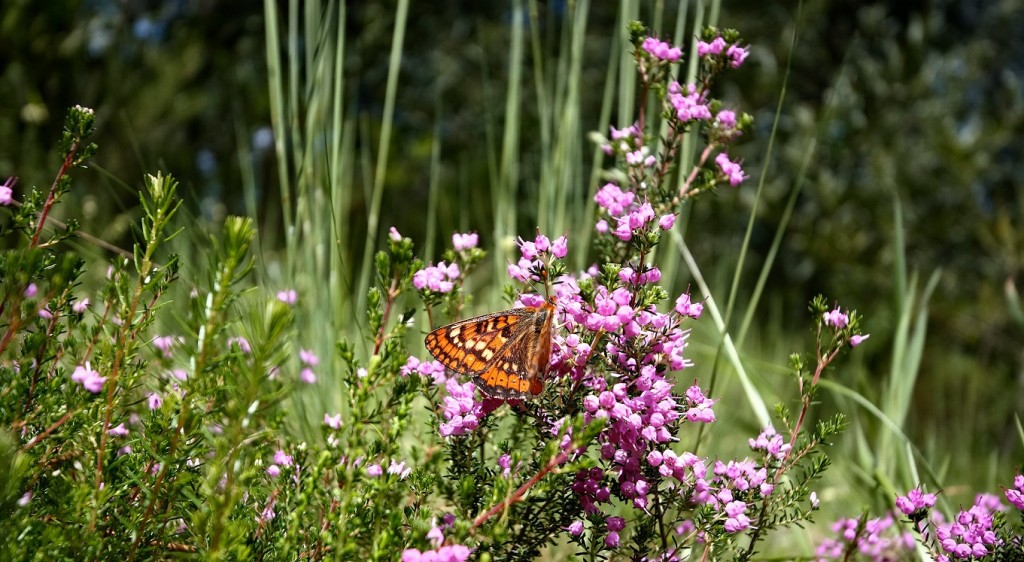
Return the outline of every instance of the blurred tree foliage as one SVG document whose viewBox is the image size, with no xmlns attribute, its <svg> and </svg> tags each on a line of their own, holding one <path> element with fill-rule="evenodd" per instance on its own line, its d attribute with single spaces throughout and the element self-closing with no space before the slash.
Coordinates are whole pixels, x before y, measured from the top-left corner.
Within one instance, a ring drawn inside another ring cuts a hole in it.
<svg viewBox="0 0 1024 562">
<path fill-rule="evenodd" d="M 805 155 L 816 138 L 816 150 L 768 288 L 782 328 L 805 326 L 805 303 L 818 291 L 841 297 L 843 304 L 863 311 L 874 337 L 865 348 L 870 373 L 888 370 L 886 341 L 893 331 L 896 254 L 905 250 L 909 270 L 925 277 L 941 267 L 943 281 L 934 297 L 919 400 L 920 432 L 953 411 L 975 416 L 976 423 L 951 431 L 950 439 L 968 439 L 962 432 L 1000 432 L 1024 403 L 1024 330 L 1004 289 L 1020 283 L 1024 241 L 1024 134 L 1024 14 L 1019 1 L 806 2 L 798 24 L 796 3 L 735 2 L 724 5 L 719 24 L 741 30 L 755 50 L 742 71 L 731 75 L 726 94 L 741 109 L 755 113 L 759 129 L 745 144 L 745 167 L 754 179 L 740 190 L 726 192 L 692 218 L 691 232 L 715 232 L 692 243 L 706 263 L 737 245 L 747 218 L 737 205 L 749 202 L 760 173 L 794 27 L 800 32 L 775 147 L 766 177 L 767 197 L 759 209 L 755 252 L 766 252 Z M 194 213 L 206 218 L 241 209 L 242 166 L 251 166 L 262 202 L 260 221 L 271 228 L 279 223 L 269 124 L 262 3 L 242 0 L 185 1 L 9 0 L 0 16 L 0 175 L 20 175 L 23 185 L 47 185 L 53 176 L 50 140 L 66 107 L 79 103 L 97 109 L 102 172 L 79 182 L 93 187 L 82 199 L 83 228 L 115 242 L 124 236 L 124 216 L 135 194 L 122 186 L 159 167 L 175 173 L 194 192 Z M 488 232 L 490 165 L 485 141 L 502 122 L 510 27 L 514 15 L 508 3 L 413 3 L 406 36 L 392 150 L 383 215 L 409 235 L 422 238 L 432 142 L 441 142 L 442 185 L 469 205 L 441 205 L 442 234 L 457 228 Z M 360 116 L 361 141 L 372 152 L 373 129 L 381 112 L 395 5 L 391 2 L 360 2 L 349 5 L 345 68 L 349 112 Z M 597 113 L 619 6 L 595 1 L 590 7 L 580 113 L 588 128 L 599 129 Z M 554 1 L 539 4 L 544 52 L 555 52 L 570 4 Z M 906 249 L 894 247 L 894 206 L 899 204 L 904 216 Z M 524 85 L 524 132 L 533 121 L 532 83 Z M 530 135 L 524 134 L 524 178 L 530 178 Z M 354 212 L 350 228 L 359 233 L 364 213 Z M 673 6 L 649 3 L 667 9 L 663 21 L 674 22 Z M 763 261 L 755 254 L 751 272 Z M 365 205 L 354 193 L 356 210 Z"/>
</svg>

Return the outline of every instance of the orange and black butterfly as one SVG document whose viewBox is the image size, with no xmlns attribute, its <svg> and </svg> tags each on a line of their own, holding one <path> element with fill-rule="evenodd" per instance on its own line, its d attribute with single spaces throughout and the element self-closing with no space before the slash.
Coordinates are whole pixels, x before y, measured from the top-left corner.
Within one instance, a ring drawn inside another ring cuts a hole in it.
<svg viewBox="0 0 1024 562">
<path fill-rule="evenodd" d="M 540 394 L 543 389 L 543 376 L 546 371 L 551 351 L 552 324 L 555 313 L 554 298 L 539 307 L 526 307 L 496 312 L 456 322 L 437 329 L 426 336 L 425 343 L 427 350 L 448 369 L 462 375 L 472 376 L 477 387 L 489 396 L 507 399 L 532 397 Z"/>
</svg>

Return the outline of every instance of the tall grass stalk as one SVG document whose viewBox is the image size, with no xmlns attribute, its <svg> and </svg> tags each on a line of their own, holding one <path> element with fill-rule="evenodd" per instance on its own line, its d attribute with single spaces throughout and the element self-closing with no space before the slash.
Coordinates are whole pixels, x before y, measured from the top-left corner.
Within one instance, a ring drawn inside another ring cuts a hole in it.
<svg viewBox="0 0 1024 562">
<path fill-rule="evenodd" d="M 289 2 L 284 11 L 288 20 L 280 22 L 280 4 L 269 0 L 265 4 L 268 78 L 281 199 L 281 216 L 285 233 L 284 270 L 267 280 L 279 289 L 296 289 L 299 294 L 300 324 L 316 328 L 304 331 L 298 346 L 311 349 L 330 366 L 319 373 L 329 387 L 337 386 L 335 374 L 340 367 L 333 363 L 335 335 L 346 327 L 357 327 L 363 324 L 351 321 L 355 310 L 353 284 L 368 282 L 367 268 L 352 274 L 353 256 L 350 252 L 350 218 L 355 189 L 354 175 L 356 132 L 355 120 L 345 114 L 345 79 L 343 68 L 345 54 L 347 10 L 344 2 Z M 302 420 L 343 406 L 334 393 L 298 393 L 295 402 L 297 429 L 307 428 Z M 390 131 L 390 119 L 384 119 L 380 141 L 385 150 L 380 151 L 375 182 L 374 212 L 369 213 L 367 244 L 375 244 L 377 226 Z M 389 82 L 391 95 L 388 111 L 393 112 L 396 85 Z M 392 80 L 397 80 L 397 68 L 392 69 Z M 391 58 L 400 57 L 400 48 Z"/>
<path fill-rule="evenodd" d="M 496 243 L 493 255 L 494 279 L 501 279 L 505 273 L 505 264 L 511 260 L 511 246 L 503 240 L 516 231 L 517 217 L 517 192 L 520 188 L 520 130 L 522 119 L 520 111 L 522 95 L 522 78 L 524 61 L 525 37 L 524 33 L 525 15 L 522 0 L 514 0 L 512 4 L 512 21 L 509 51 L 507 88 L 505 94 L 505 107 L 503 131 L 500 149 L 500 159 L 495 182 L 491 186 L 492 191 L 493 221 L 492 240 Z"/>
</svg>

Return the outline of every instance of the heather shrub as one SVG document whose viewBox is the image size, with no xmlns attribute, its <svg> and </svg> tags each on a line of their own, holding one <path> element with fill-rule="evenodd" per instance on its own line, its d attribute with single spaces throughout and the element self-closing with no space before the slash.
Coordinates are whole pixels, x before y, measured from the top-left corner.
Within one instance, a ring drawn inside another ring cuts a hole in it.
<svg viewBox="0 0 1024 562">
<path fill-rule="evenodd" d="M 751 130 L 752 118 L 714 98 L 716 82 L 745 63 L 748 49 L 735 30 L 705 29 L 690 56 L 698 68 L 695 81 L 681 83 L 674 72 L 685 59 L 683 50 L 632 24 L 630 46 L 641 90 L 656 102 L 638 109 L 638 119 L 594 137 L 612 163 L 593 196 L 592 232 L 523 232 L 504 284 L 509 309 L 555 307 L 542 393 L 534 399 L 486 397 L 472 380 L 479 368 L 447 368 L 426 352 L 414 321 L 421 312 L 431 330 L 471 316 L 472 300 L 465 281 L 488 259 L 488 240 L 477 232 L 456 233 L 435 262 L 393 226 L 371 264 L 373 281 L 359 315 L 361 340 L 338 337 L 334 351 L 342 366 L 338 387 L 325 386 L 320 356 L 302 345 L 293 309 L 305 297 L 293 290 L 268 291 L 252 281 L 254 230 L 251 220 L 230 216 L 207 249 L 208 268 L 201 279 L 181 279 L 179 258 L 165 249 L 177 233 L 179 200 L 175 178 L 160 173 L 144 178 L 136 245 L 108 265 L 102 286 L 84 288 L 85 263 L 68 242 L 77 228 L 46 220 L 50 211 L 72 187 L 70 174 L 93 154 L 91 110 L 72 108 L 59 149 L 63 159 L 52 188 L 14 198 L 14 180 L 0 188 L 0 200 L 11 208 L 1 226 L 12 247 L 0 259 L 3 295 L 0 307 L 0 500 L 3 559 L 273 559 L 531 560 L 555 548 L 584 560 L 752 560 L 775 536 L 811 523 L 822 502 L 815 487 L 830 465 L 828 449 L 847 423 L 842 414 L 809 423 L 824 381 L 837 371 L 837 360 L 868 340 L 860 315 L 820 296 L 810 303 L 806 349 L 792 353 L 788 371 L 798 399 L 776 407 L 771 422 L 745 438 L 750 451 L 738 459 L 722 456 L 703 428 L 731 412 L 690 369 L 689 329 L 715 309 L 703 297 L 663 289 L 658 249 L 680 238 L 680 210 L 719 190 L 741 189 L 750 176 L 728 151 Z M 946 559 L 1020 556 L 1017 521 L 997 497 L 985 496 L 947 522 L 935 509 L 936 496 L 917 489 L 892 499 L 894 511 L 877 519 L 866 513 L 839 521 L 814 555 L 824 559 L 896 559 L 927 551 Z M 297 388 L 341 395 L 341 410 L 324 412 L 313 436 L 294 429 L 291 397 Z M 499 360 L 522 365 L 529 362 L 513 341 L 492 349 Z M 1016 510 L 1024 507 L 1024 477 L 1018 476 L 1004 496 Z M 575 252 L 590 266 L 577 271 L 567 264 Z"/>
</svg>

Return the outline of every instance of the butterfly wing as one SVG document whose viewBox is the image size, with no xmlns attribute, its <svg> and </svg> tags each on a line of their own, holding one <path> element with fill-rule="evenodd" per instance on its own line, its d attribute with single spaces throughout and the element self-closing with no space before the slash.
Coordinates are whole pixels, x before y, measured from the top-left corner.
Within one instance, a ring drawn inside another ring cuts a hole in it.
<svg viewBox="0 0 1024 562">
<path fill-rule="evenodd" d="M 517 338 L 517 328 L 523 325 L 523 320 L 533 315 L 525 309 L 512 310 L 480 316 L 457 322 L 437 329 L 427 335 L 425 339 L 425 346 L 430 353 L 447 368 L 461 374 L 476 374 L 486 369 L 509 343 Z"/>
<path fill-rule="evenodd" d="M 538 395 L 543 391 L 542 375 L 546 372 L 551 350 L 551 326 L 554 309 L 550 304 L 538 309 L 530 309 L 534 312 L 527 321 L 521 323 L 514 337 L 491 363 L 481 372 L 475 374 L 474 382 L 487 395 L 498 398 L 527 398 Z"/>
</svg>

